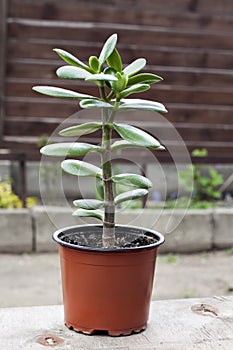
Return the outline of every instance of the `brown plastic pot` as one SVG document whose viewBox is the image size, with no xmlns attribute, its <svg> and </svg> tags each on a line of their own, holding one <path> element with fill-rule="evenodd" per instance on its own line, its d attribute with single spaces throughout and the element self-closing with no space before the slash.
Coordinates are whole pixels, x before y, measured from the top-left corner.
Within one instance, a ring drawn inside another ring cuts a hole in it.
<svg viewBox="0 0 233 350">
<path fill-rule="evenodd" d="M 53 238 L 59 245 L 63 291 L 65 323 L 68 328 L 88 334 L 92 334 L 96 331 L 107 331 L 109 335 L 116 336 L 130 334 L 133 332 L 138 332 L 146 328 L 148 318 L 155 266 L 158 246 L 164 242 L 164 238 L 160 233 L 145 229 L 128 226 L 116 226 L 116 234 L 119 235 L 123 232 L 127 232 L 139 234 L 145 233 L 156 238 L 156 243 L 147 246 L 132 248 L 107 249 L 101 248 L 91 248 L 70 244 L 63 241 L 62 237 L 78 232 L 93 232 L 102 235 L 102 225 L 86 225 L 84 226 L 74 226 L 59 230 L 54 233 Z"/>
</svg>

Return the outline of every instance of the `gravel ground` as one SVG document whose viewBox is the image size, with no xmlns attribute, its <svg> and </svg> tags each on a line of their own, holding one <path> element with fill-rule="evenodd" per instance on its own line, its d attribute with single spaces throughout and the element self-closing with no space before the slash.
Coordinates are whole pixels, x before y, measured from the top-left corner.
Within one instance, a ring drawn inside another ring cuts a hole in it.
<svg viewBox="0 0 233 350">
<path fill-rule="evenodd" d="M 156 281 L 153 292 L 152 299 L 168 299 L 181 298 L 200 297 L 216 295 L 226 295 L 233 294 L 233 254 L 228 251 L 218 251 L 205 253 L 188 255 L 160 255 L 157 262 Z M 62 303 L 62 297 L 60 277 L 59 258 L 58 254 L 54 253 L 47 253 L 45 254 L 26 254 L 20 255 L 0 254 L 0 307 L 43 305 L 58 304 Z"/>
</svg>

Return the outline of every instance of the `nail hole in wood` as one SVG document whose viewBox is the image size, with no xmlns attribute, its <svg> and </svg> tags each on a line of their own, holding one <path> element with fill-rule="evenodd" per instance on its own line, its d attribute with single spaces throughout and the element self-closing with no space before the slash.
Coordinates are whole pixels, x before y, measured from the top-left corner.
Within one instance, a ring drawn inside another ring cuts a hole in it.
<svg viewBox="0 0 233 350">
<path fill-rule="evenodd" d="M 219 311 L 218 310 L 217 308 L 207 304 L 196 304 L 191 307 L 191 309 L 192 311 L 198 314 L 205 315 L 214 316 L 218 316 Z"/>
<path fill-rule="evenodd" d="M 61 338 L 53 335 L 48 335 L 44 336 L 40 336 L 37 340 L 37 344 L 38 343 L 42 345 L 50 347 L 54 347 L 59 345 L 63 343 L 64 341 L 65 340 Z"/>
</svg>

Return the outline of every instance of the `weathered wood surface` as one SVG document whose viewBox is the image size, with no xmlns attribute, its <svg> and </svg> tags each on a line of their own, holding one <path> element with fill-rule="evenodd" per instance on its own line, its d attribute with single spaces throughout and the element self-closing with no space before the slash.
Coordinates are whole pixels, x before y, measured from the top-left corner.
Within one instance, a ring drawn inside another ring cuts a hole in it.
<svg viewBox="0 0 233 350">
<path fill-rule="evenodd" d="M 5 74 L 6 48 L 7 26 L 7 1 L 5 0 L 0 0 L 0 144 L 2 143 L 5 112 L 5 80 Z"/>
<path fill-rule="evenodd" d="M 199 350 L 229 350 L 233 348 L 233 297 L 213 297 L 211 298 L 159 301 L 152 302 L 150 318 L 148 328 L 142 333 L 126 337 L 115 338 L 104 335 L 99 335 L 87 336 L 68 330 L 63 324 L 63 311 L 62 306 L 29 307 L 19 308 L 8 308 L 0 310 L 0 343 L 1 349 L 14 350 L 42 350 L 51 347 L 63 350 L 95 350 L 99 349 L 108 350 Z"/>
<path fill-rule="evenodd" d="M 3 129 L 3 146 L 14 151 L 20 148 L 31 157 L 39 158 L 37 143 L 41 136 L 45 134 L 50 135 L 63 119 L 77 111 L 77 104 L 73 101 L 52 99 L 35 93 L 30 89 L 34 85 L 57 85 L 94 94 L 93 87 L 87 87 L 80 83 L 58 80 L 55 75 L 56 68 L 64 63 L 53 53 L 52 48 L 61 47 L 77 55 L 85 61 L 94 51 L 97 55 L 105 38 L 114 32 L 119 32 L 119 45 L 125 65 L 140 56 L 147 57 L 148 71 L 161 75 L 165 79 L 162 83 L 154 85 L 151 91 L 141 95 L 145 98 L 158 100 L 166 104 L 169 110 L 168 121 L 174 124 L 190 151 L 196 148 L 208 147 L 209 155 L 208 162 L 232 162 L 233 142 L 232 144 L 233 110 L 232 98 L 233 87 L 233 36 L 232 32 L 233 18 L 233 0 L 216 0 L 214 3 L 210 0 L 197 1 L 193 0 L 175 0 L 168 4 L 164 1 L 114 0 L 101 2 L 90 0 L 86 1 L 82 0 L 42 0 L 38 2 L 30 0 L 9 0 L 6 18 L 8 32 L 6 41 L 7 59 L 6 77 L 4 86 L 6 94 L 4 102 L 5 113 Z M 159 155 L 160 160 L 167 161 L 169 156 Z M 158 125 L 154 124 L 150 131 L 154 131 Z"/>
</svg>

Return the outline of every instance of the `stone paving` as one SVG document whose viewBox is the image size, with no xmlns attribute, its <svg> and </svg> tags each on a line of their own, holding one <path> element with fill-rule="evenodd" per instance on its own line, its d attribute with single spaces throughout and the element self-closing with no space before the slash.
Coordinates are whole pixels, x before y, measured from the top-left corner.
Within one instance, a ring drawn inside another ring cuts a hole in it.
<svg viewBox="0 0 233 350">
<path fill-rule="evenodd" d="M 176 254 L 160 255 L 157 262 L 156 281 L 153 292 L 152 300 L 165 299 L 203 297 L 217 295 L 233 295 L 233 276 L 232 272 L 233 262 L 233 253 L 229 250 L 186 255 Z M 62 297 L 60 277 L 59 257 L 57 253 L 45 253 L 43 254 L 0 254 L 0 307 L 26 306 L 39 305 L 53 305 L 62 303 Z"/>
</svg>

